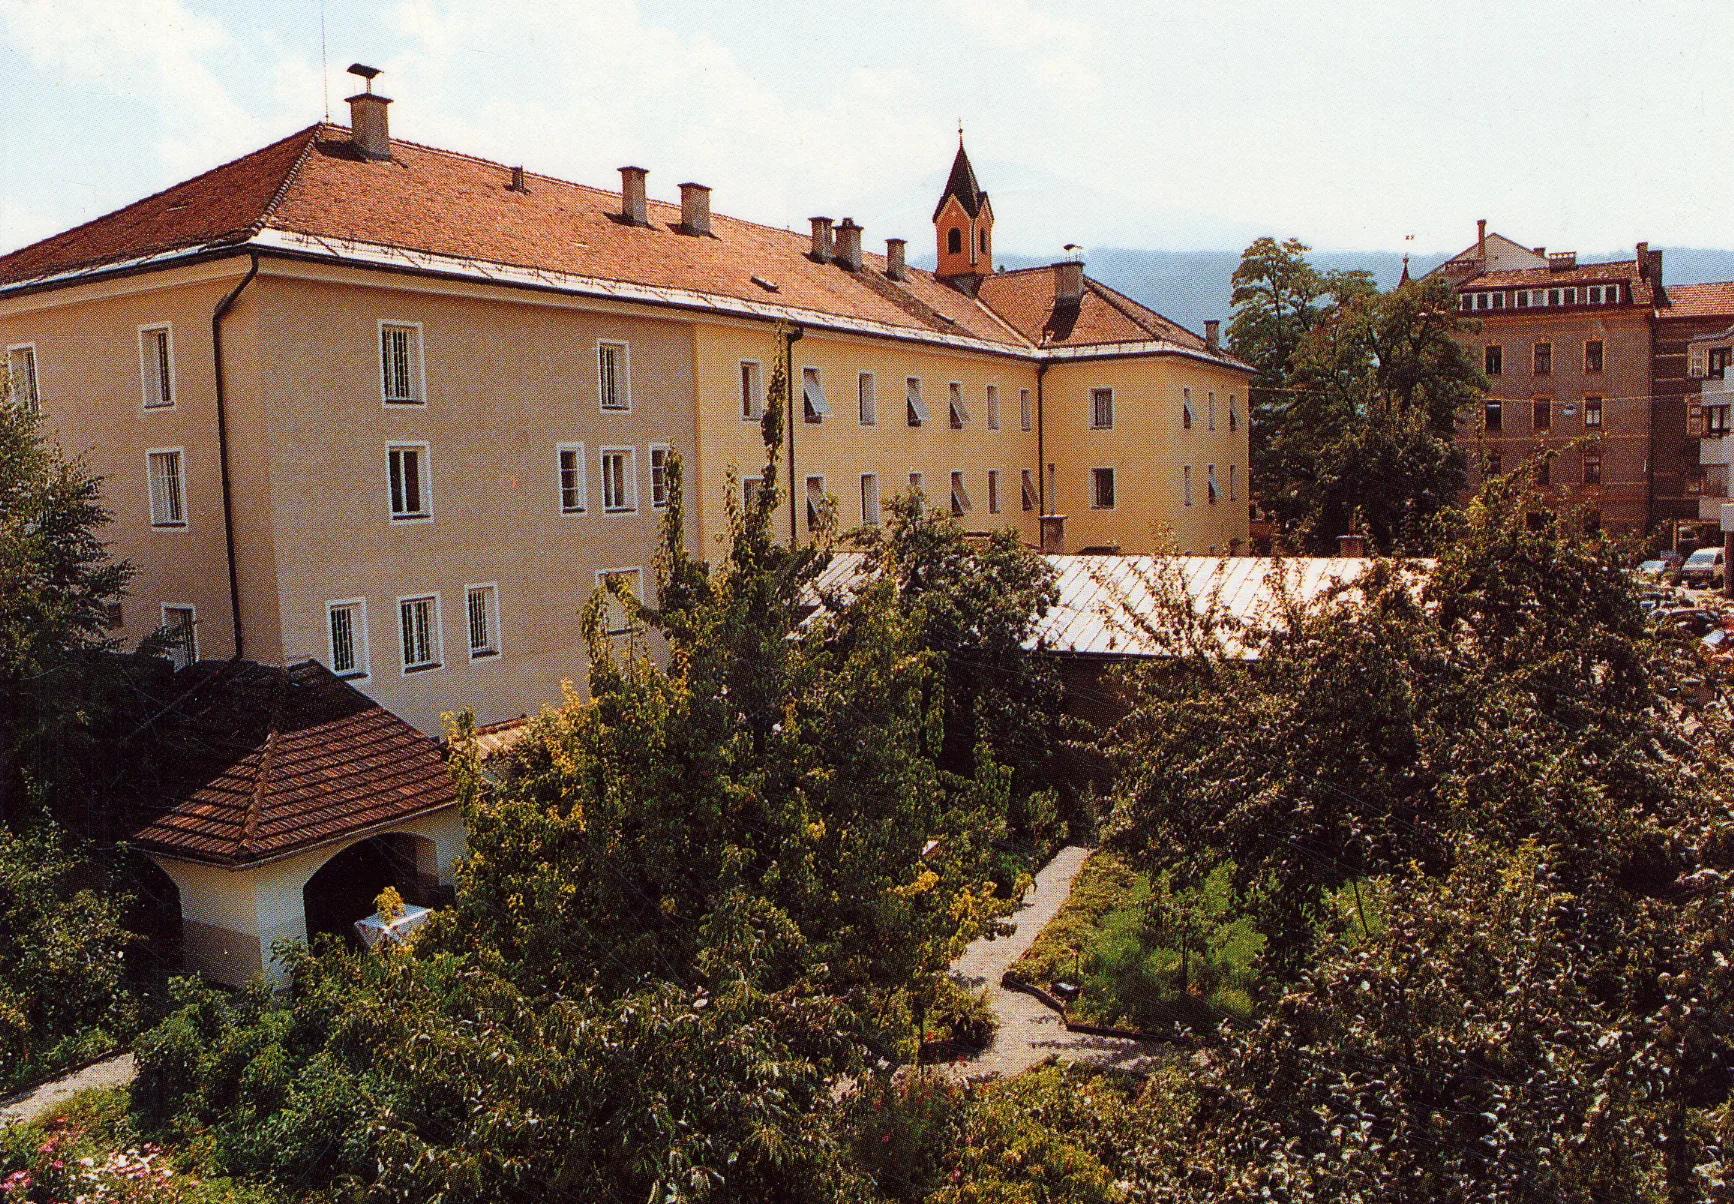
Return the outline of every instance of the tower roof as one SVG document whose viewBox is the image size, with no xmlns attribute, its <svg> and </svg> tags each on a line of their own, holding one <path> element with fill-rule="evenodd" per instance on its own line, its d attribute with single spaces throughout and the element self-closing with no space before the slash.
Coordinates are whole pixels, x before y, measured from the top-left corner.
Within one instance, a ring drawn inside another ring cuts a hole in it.
<svg viewBox="0 0 1734 1204">
<path fill-rule="evenodd" d="M 987 199 L 987 194 L 981 190 L 963 144 L 960 133 L 958 149 L 947 182 L 933 214 L 933 220 L 937 220 L 948 198 L 955 195 L 969 217 L 974 218 L 979 216 L 983 204 Z"/>
</svg>

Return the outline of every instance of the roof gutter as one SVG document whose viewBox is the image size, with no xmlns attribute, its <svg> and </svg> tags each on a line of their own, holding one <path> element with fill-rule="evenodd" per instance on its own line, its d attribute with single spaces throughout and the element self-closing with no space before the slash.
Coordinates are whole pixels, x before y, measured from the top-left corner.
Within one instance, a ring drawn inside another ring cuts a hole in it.
<svg viewBox="0 0 1734 1204">
<path fill-rule="evenodd" d="M 250 253 L 250 265 L 245 275 L 219 302 L 212 315 L 212 336 L 216 414 L 225 541 L 234 646 L 233 659 L 240 660 L 244 654 L 243 627 L 238 592 L 238 569 L 233 517 L 232 490 L 226 412 L 226 396 L 222 342 L 222 321 L 244 289 L 256 278 L 261 258 L 256 250 Z"/>
</svg>

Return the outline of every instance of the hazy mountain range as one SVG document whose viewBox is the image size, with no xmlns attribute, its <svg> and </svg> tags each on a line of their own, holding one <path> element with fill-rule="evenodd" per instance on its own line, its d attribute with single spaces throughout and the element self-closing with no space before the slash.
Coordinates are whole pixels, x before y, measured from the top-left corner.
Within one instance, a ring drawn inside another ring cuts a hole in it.
<svg viewBox="0 0 1734 1204">
<path fill-rule="evenodd" d="M 1190 252 L 1110 248 L 1097 248 L 1087 252 L 1086 269 L 1089 275 L 1198 332 L 1207 318 L 1231 319 L 1231 276 L 1240 259 L 1239 251 L 1200 251 Z M 1734 280 L 1734 249 L 1665 248 L 1664 282 L 1678 284 Z M 1402 255 L 1388 252 L 1314 252 L 1309 258 L 1322 269 L 1367 269 L 1383 288 L 1393 286 L 1401 275 Z M 1445 261 L 1447 254 L 1413 255 L 1409 268 L 1417 276 Z M 1033 266 L 1044 261 L 1036 257 L 1003 255 L 998 258 L 1009 268 Z M 1581 255 L 1583 262 L 1630 258 L 1633 252 L 1629 250 Z"/>
</svg>

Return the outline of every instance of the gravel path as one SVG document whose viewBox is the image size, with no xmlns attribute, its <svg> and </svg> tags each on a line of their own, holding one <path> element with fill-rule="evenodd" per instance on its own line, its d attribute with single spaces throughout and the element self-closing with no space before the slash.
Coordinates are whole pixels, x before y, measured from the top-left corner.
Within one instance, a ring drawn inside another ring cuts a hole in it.
<svg viewBox="0 0 1734 1204">
<path fill-rule="evenodd" d="M 1156 1047 L 1130 1040 L 1069 1033 L 1058 1015 L 1033 997 L 1000 987 L 1001 976 L 1030 946 L 1069 895 L 1072 882 L 1091 851 L 1080 846 L 1066 846 L 1036 875 L 1035 882 L 1009 918 L 1018 926 L 1013 936 L 994 939 L 977 938 L 951 966 L 952 977 L 972 990 L 987 986 L 989 1002 L 1000 1024 L 992 1043 L 976 1057 L 958 1064 L 957 1069 L 970 1078 L 1020 1073 L 1052 1054 L 1064 1059 L 1135 1069 L 1155 1062 L 1159 1055 Z"/>
<path fill-rule="evenodd" d="M 95 1063 L 69 1075 L 40 1085 L 27 1093 L 0 1100 L 0 1127 L 13 1123 L 28 1123 L 51 1111 L 79 1093 L 90 1089 L 115 1087 L 131 1083 L 135 1074 L 134 1054 L 126 1053 Z"/>
</svg>

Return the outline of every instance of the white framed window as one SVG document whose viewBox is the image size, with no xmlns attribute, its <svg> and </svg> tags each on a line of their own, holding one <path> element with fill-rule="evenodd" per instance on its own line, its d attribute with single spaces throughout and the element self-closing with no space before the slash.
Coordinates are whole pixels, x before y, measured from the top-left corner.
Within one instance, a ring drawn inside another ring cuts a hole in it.
<svg viewBox="0 0 1734 1204">
<path fill-rule="evenodd" d="M 811 534 L 819 529 L 826 509 L 826 492 L 824 476 L 810 475 L 805 478 L 805 504 L 806 530 Z"/>
<path fill-rule="evenodd" d="M 653 508 L 660 509 L 667 507 L 669 495 L 668 466 L 670 448 L 664 444 L 652 444 L 649 448 L 650 465 L 651 503 Z"/>
<path fill-rule="evenodd" d="M 858 421 L 861 426 L 876 426 L 876 379 L 874 373 L 862 372 L 858 376 Z"/>
<path fill-rule="evenodd" d="M 584 443 L 557 444 L 557 484 L 560 512 L 567 515 L 585 514 L 588 506 L 587 493 L 587 466 Z"/>
<path fill-rule="evenodd" d="M 950 382 L 948 390 L 949 398 L 949 419 L 951 429 L 964 429 L 968 424 L 970 416 L 962 394 L 962 387 L 960 382 Z"/>
<path fill-rule="evenodd" d="M 1000 470 L 990 468 L 987 472 L 987 497 L 988 513 L 997 515 L 1002 509 L 1001 503 Z"/>
<path fill-rule="evenodd" d="M 12 403 L 23 407 L 27 412 L 36 413 L 40 411 L 40 396 L 35 345 L 27 343 L 9 346 L 7 350 L 7 372 L 6 395 Z"/>
<path fill-rule="evenodd" d="M 973 507 L 965 483 L 965 473 L 958 471 L 950 473 L 951 497 L 951 511 L 953 516 L 961 518 L 971 512 Z"/>
<path fill-rule="evenodd" d="M 425 376 L 422 328 L 420 323 L 380 320 L 379 325 L 381 364 L 382 401 L 387 405 L 416 405 L 425 403 Z"/>
<path fill-rule="evenodd" d="M 597 346 L 599 408 L 605 411 L 630 411 L 629 347 L 626 342 L 598 340 Z"/>
<path fill-rule="evenodd" d="M 1207 431 L 1212 432 L 1216 431 L 1216 394 L 1213 390 L 1207 392 Z"/>
<path fill-rule="evenodd" d="M 986 428 L 992 430 L 997 430 L 1001 428 L 1001 418 L 999 390 L 997 385 L 990 384 L 985 387 L 985 400 L 984 405 Z"/>
<path fill-rule="evenodd" d="M 1220 499 L 1220 490 L 1217 478 L 1215 465 L 1207 465 L 1207 502 L 1214 506 Z"/>
<path fill-rule="evenodd" d="M 908 486 L 915 503 L 917 515 L 925 513 L 925 498 L 923 484 L 923 475 L 919 472 L 910 472 L 908 476 Z"/>
<path fill-rule="evenodd" d="M 1567 287 L 1562 290 L 1562 302 L 1566 305 L 1573 305 L 1577 304 L 1577 293 L 1578 291 L 1576 287 Z"/>
<path fill-rule="evenodd" d="M 365 598 L 354 598 L 327 602 L 328 663 L 333 673 L 339 677 L 350 680 L 366 679 L 370 674 Z"/>
<path fill-rule="evenodd" d="M 1561 290 L 1557 288 L 1547 289 L 1547 306 L 1557 306 L 1561 305 Z"/>
<path fill-rule="evenodd" d="M 1031 469 L 1022 469 L 1020 478 L 1021 494 L 1021 507 L 1024 512 L 1031 512 L 1037 509 L 1039 499 L 1033 473 Z"/>
<path fill-rule="evenodd" d="M 881 522 L 879 479 L 875 473 L 865 473 L 860 477 L 861 519 L 863 526 L 878 526 Z"/>
<path fill-rule="evenodd" d="M 176 395 L 172 347 L 172 332 L 169 323 L 138 327 L 143 406 L 147 409 L 172 408 Z"/>
<path fill-rule="evenodd" d="M 906 416 L 908 427 L 920 427 L 930 419 L 922 398 L 922 383 L 920 378 L 912 376 L 906 379 Z"/>
<path fill-rule="evenodd" d="M 742 479 L 741 484 L 743 506 L 750 511 L 756 503 L 763 491 L 763 479 L 758 477 L 747 477 Z"/>
<path fill-rule="evenodd" d="M 803 411 L 805 421 L 819 424 L 830 411 L 824 393 L 820 376 L 820 370 L 816 367 L 804 367 L 802 385 Z"/>
<path fill-rule="evenodd" d="M 1090 425 L 1092 429 L 1112 429 L 1114 422 L 1113 389 L 1109 388 L 1092 388 L 1091 395 Z"/>
<path fill-rule="evenodd" d="M 1182 390 L 1183 394 L 1182 401 L 1182 427 L 1186 430 L 1191 430 L 1196 417 L 1192 399 L 1192 390 L 1187 387 Z"/>
<path fill-rule="evenodd" d="M 635 449 L 628 447 L 603 447 L 599 453 L 602 478 L 602 499 L 604 512 L 628 512 L 637 510 Z"/>
<path fill-rule="evenodd" d="M 426 443 L 388 444 L 388 490 L 391 520 L 397 522 L 431 521 L 431 509 L 429 467 L 429 449 Z"/>
<path fill-rule="evenodd" d="M 199 659 L 196 608 L 193 604 L 177 603 L 164 603 L 161 607 L 161 626 L 167 637 L 167 649 L 169 657 L 178 671 L 194 663 Z"/>
<path fill-rule="evenodd" d="M 161 448 L 147 450 L 147 467 L 150 519 L 153 528 L 183 528 L 187 527 L 183 464 L 184 454 L 182 448 Z"/>
<path fill-rule="evenodd" d="M 636 630 L 638 625 L 634 611 L 616 592 L 617 588 L 624 590 L 631 601 L 642 603 L 643 595 L 642 586 L 643 572 L 640 567 L 596 571 L 596 587 L 604 592 L 604 627 L 607 635 L 624 635 Z"/>
<path fill-rule="evenodd" d="M 442 646 L 439 598 L 437 594 L 403 597 L 398 599 L 400 641 L 402 673 L 406 675 L 438 668 L 442 661 Z"/>
<path fill-rule="evenodd" d="M 1033 398 L 1032 391 L 1028 388 L 1019 390 L 1020 426 L 1022 431 L 1027 432 L 1033 430 Z"/>
<path fill-rule="evenodd" d="M 1514 295 L 1515 308 L 1527 308 L 1530 304 L 1530 292 L 1527 290 L 1517 290 Z"/>
<path fill-rule="evenodd" d="M 1183 466 L 1183 505 L 1188 506 L 1193 505 L 1192 466 Z"/>
<path fill-rule="evenodd" d="M 497 583 L 471 584 L 465 587 L 466 607 L 466 623 L 469 659 L 473 661 L 498 656 L 501 650 Z"/>
<path fill-rule="evenodd" d="M 764 410 L 764 399 L 762 369 L 762 364 L 755 360 L 741 360 L 740 365 L 740 392 L 741 416 L 743 421 L 757 421 L 762 418 Z"/>
<path fill-rule="evenodd" d="M 1099 467 L 1091 469 L 1091 504 L 1093 509 L 1114 509 L 1116 504 L 1115 481 L 1115 470 L 1111 467 Z"/>
</svg>

